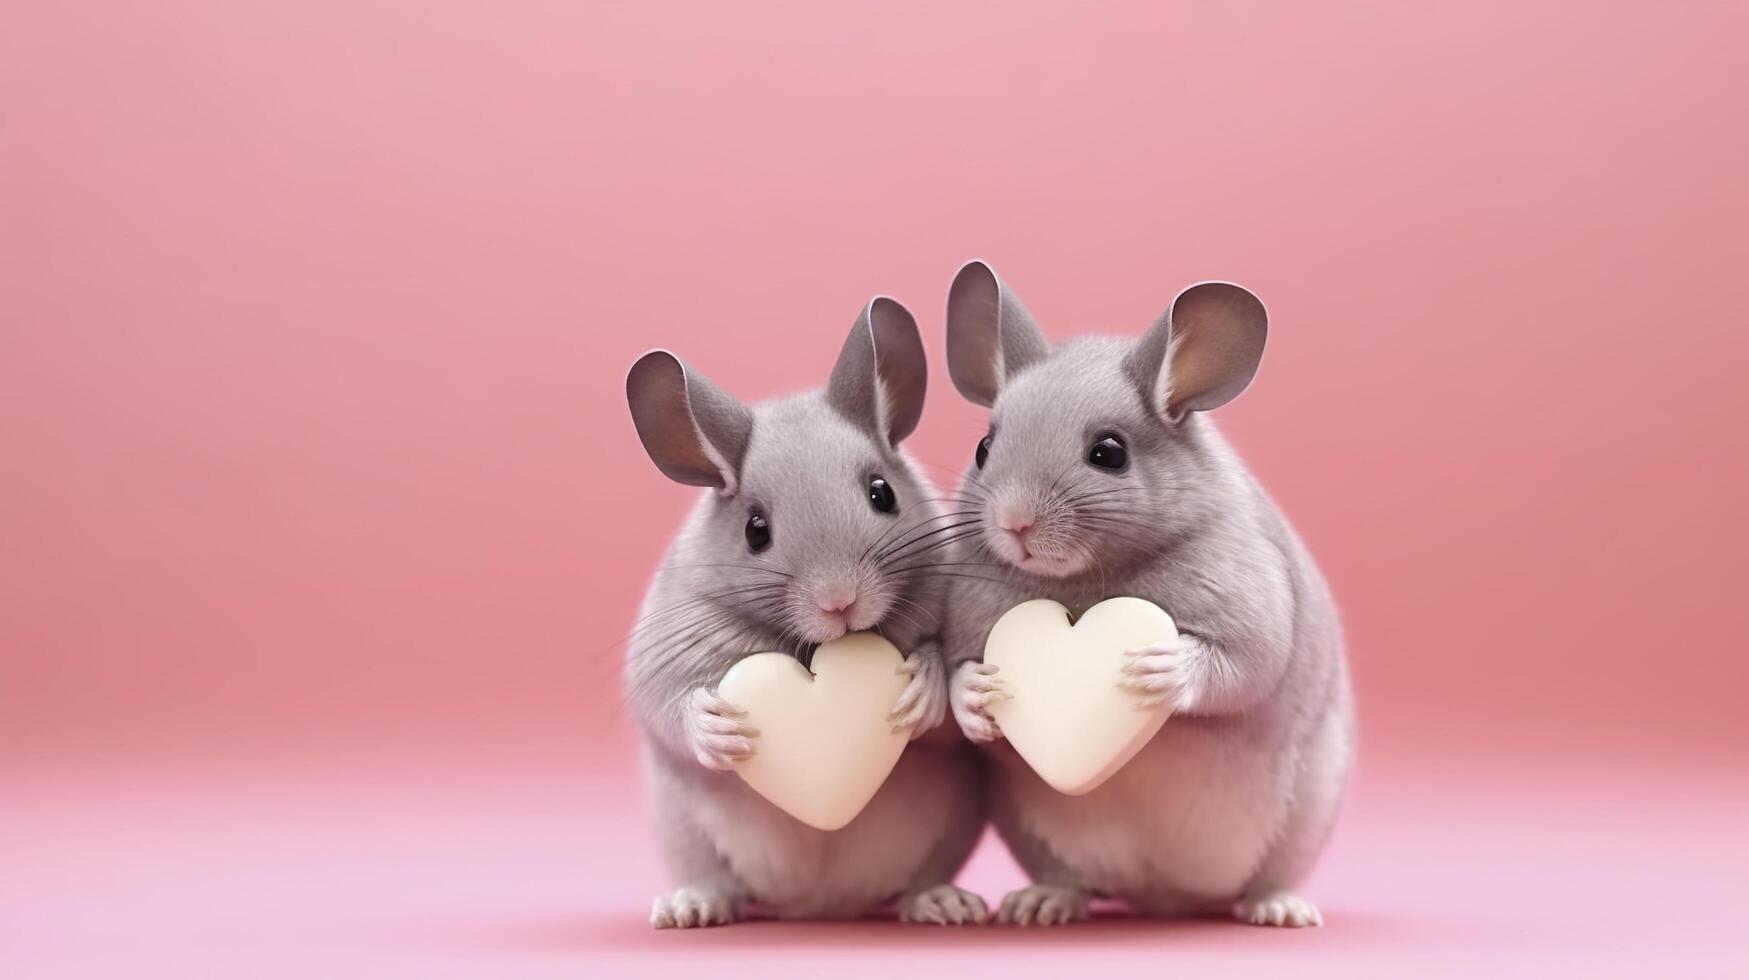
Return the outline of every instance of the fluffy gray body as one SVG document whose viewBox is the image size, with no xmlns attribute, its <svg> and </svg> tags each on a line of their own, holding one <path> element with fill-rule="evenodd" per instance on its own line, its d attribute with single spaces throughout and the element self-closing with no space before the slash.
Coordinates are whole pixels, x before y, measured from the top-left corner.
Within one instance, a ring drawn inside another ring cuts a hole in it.
<svg viewBox="0 0 1749 980">
<path fill-rule="evenodd" d="M 893 903 L 902 919 L 948 923 L 980 921 L 986 912 L 981 900 L 950 885 L 985 822 L 982 770 L 975 750 L 945 718 L 947 691 L 939 638 L 941 590 L 934 574 L 941 517 L 936 494 L 897 445 L 916 423 L 925 388 L 922 348 L 911 317 L 890 300 L 877 300 L 859 317 L 826 389 L 746 408 L 666 352 L 649 353 L 633 367 L 627 390 L 641 439 L 664 474 L 705 488 L 655 574 L 625 659 L 626 698 L 643 731 L 652 813 L 676 889 L 656 899 L 651 920 L 658 928 L 725 924 L 754 912 L 785 918 L 854 918 Z M 805 825 L 758 796 L 732 771 L 735 761 L 759 751 L 758 731 L 714 690 L 730 665 L 748 654 L 778 649 L 800 657 L 849 630 L 878 630 L 906 654 L 911 677 L 893 712 L 893 725 L 910 730 L 914 740 L 868 806 L 846 827 L 828 833 Z"/>
<path fill-rule="evenodd" d="M 960 491 L 964 506 L 980 514 L 979 533 L 962 543 L 968 574 L 954 579 L 945 636 L 956 718 L 992 761 L 991 808 L 997 830 L 1036 884 L 1004 903 L 1004 914 L 1055 922 L 1084 916 L 1088 894 L 1120 898 L 1146 914 L 1229 913 L 1260 924 L 1305 925 L 1321 922 L 1317 909 L 1293 892 L 1314 864 L 1332 829 L 1344 792 L 1354 744 L 1353 710 L 1341 632 L 1330 592 L 1305 546 L 1210 421 L 1198 413 L 1242 391 L 1262 350 L 1262 311 L 1248 295 L 1188 291 L 1148 337 L 1135 341 L 1092 337 L 1049 348 L 1025 312 L 985 267 L 975 264 L 962 273 L 950 311 L 950 366 L 962 391 L 993 408 L 985 465 L 969 468 Z M 1076 615 L 1105 598 L 1128 595 L 1151 600 L 1173 615 L 1183 640 L 1137 653 L 1126 682 L 1144 700 L 1169 702 L 1176 712 L 1137 757 L 1098 789 L 1077 798 L 1054 792 L 1019 759 L 983 708 L 1006 692 L 989 668 L 976 668 L 990 625 L 1017 602 L 1040 597 L 1058 600 Z M 1089 444 L 1113 437 L 1128 457 L 1121 470 L 1088 465 Z M 1209 332 L 1250 329 L 1257 335 L 1243 343 L 1212 343 Z"/>
</svg>

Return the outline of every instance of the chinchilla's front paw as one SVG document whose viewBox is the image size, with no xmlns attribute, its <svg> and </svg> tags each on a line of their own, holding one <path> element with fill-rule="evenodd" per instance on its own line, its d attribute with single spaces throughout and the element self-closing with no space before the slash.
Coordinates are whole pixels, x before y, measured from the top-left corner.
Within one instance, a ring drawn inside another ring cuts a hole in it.
<svg viewBox="0 0 1749 980">
<path fill-rule="evenodd" d="M 959 665 L 951 681 L 949 699 L 955 718 L 965 735 L 975 743 L 987 743 L 1004 737 L 1001 730 L 988 711 L 990 705 L 999 700 L 1013 698 L 1004 681 L 999 677 L 997 665 L 968 661 Z"/>
<path fill-rule="evenodd" d="M 700 763 L 708 768 L 725 771 L 732 770 L 736 762 L 750 758 L 753 753 L 753 739 L 760 733 L 744 720 L 745 711 L 722 698 L 713 690 L 698 687 L 688 698 L 685 715 L 688 738 L 695 756 Z"/>
<path fill-rule="evenodd" d="M 1123 666 L 1119 686 L 1136 693 L 1140 706 L 1151 708 L 1165 703 L 1175 712 L 1193 711 L 1200 697 L 1207 650 L 1194 638 L 1180 635 L 1166 641 L 1127 651 L 1128 662 Z"/>
<path fill-rule="evenodd" d="M 913 653 L 898 670 L 910 678 L 888 717 L 895 731 L 908 731 L 910 738 L 914 739 L 940 724 L 946 715 L 947 699 L 940 655 L 931 653 Z"/>
</svg>

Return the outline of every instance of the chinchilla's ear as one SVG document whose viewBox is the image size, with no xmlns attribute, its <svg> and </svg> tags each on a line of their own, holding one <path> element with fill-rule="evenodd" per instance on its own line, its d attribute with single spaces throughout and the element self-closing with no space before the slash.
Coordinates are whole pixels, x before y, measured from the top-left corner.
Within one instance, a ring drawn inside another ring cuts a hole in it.
<svg viewBox="0 0 1749 980">
<path fill-rule="evenodd" d="M 1127 357 L 1124 366 L 1150 407 L 1176 422 L 1190 412 L 1215 409 L 1239 395 L 1249 384 L 1258 368 L 1266 340 L 1267 314 L 1261 301 L 1246 288 L 1230 282 L 1210 281 L 1195 284 L 1183 290 Z"/>
<path fill-rule="evenodd" d="M 828 403 L 843 416 L 894 448 L 916 428 L 922 412 L 927 381 L 927 362 L 915 319 L 900 303 L 886 296 L 875 296 L 863 310 L 851 330 L 830 377 L 826 390 Z"/>
<path fill-rule="evenodd" d="M 627 375 L 627 399 L 639 437 L 658 469 L 674 481 L 688 485 L 716 488 L 726 496 L 735 493 L 739 468 L 753 427 L 750 410 L 666 350 L 651 350 L 636 361 Z"/>
<path fill-rule="evenodd" d="M 971 402 L 986 407 L 992 406 L 1002 385 L 1017 372 L 1045 356 L 1049 347 L 1036 323 L 1012 291 L 1003 286 L 990 265 L 975 259 L 961 268 L 950 288 L 947 310 L 947 346 L 949 374 L 957 390 Z"/>
</svg>

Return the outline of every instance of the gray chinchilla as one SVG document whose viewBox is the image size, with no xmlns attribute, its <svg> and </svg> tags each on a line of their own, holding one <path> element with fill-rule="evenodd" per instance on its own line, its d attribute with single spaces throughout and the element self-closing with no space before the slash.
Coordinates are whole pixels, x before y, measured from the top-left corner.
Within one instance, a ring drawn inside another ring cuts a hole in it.
<svg viewBox="0 0 1749 980">
<path fill-rule="evenodd" d="M 645 736 L 647 766 L 660 838 L 677 888 L 655 900 L 651 922 L 659 928 L 726 924 L 757 910 L 783 918 L 853 918 L 893 901 L 902 920 L 956 923 L 983 921 L 983 900 L 950 884 L 981 833 L 984 811 L 978 753 L 945 718 L 948 692 L 939 639 L 938 555 L 956 525 L 899 444 L 916 426 L 923 407 L 927 370 L 916 322 L 898 302 L 877 296 L 858 317 L 825 389 L 746 407 L 665 350 L 646 353 L 630 369 L 626 392 L 639 437 L 659 470 L 676 482 L 705 488 L 656 572 L 626 654 L 626 691 Z M 728 667 L 749 653 L 779 649 L 806 660 L 816 646 L 854 630 L 878 630 L 906 654 L 909 680 L 890 717 L 915 739 L 867 807 L 845 828 L 829 833 L 801 824 L 753 792 L 731 771 L 734 761 L 759 751 L 759 733 L 714 690 Z"/>
<path fill-rule="evenodd" d="M 1203 414 L 1244 391 L 1257 369 L 1267 332 L 1264 307 L 1248 290 L 1226 282 L 1191 285 L 1139 341 L 1089 336 L 1051 347 L 1025 309 L 988 266 L 976 261 L 962 268 L 949 291 L 947 337 L 950 375 L 965 398 L 991 409 L 990 427 L 962 484 L 960 507 L 975 512 L 980 533 L 965 544 L 964 561 L 984 564 L 954 579 L 944 642 L 952 672 L 949 700 L 962 730 L 990 749 L 992 820 L 1035 884 L 1007 896 L 997 914 L 1002 921 L 1046 924 L 1085 918 L 1089 895 L 1119 898 L 1146 915 L 1230 914 L 1259 925 L 1320 925 L 1318 909 L 1294 892 L 1324 846 L 1345 791 L 1354 735 L 1350 687 L 1336 610 L 1319 570 L 1284 517 Z M 1180 639 L 1132 652 L 1123 683 L 1145 703 L 1171 703 L 1174 714 L 1140 754 L 1102 786 L 1079 798 L 1054 792 L 1020 760 L 986 710 L 993 699 L 1012 696 L 993 665 L 979 663 L 988 629 L 1012 605 L 1037 597 L 1059 600 L 1074 614 L 1115 595 L 1148 598 L 1173 615 Z"/>
</svg>

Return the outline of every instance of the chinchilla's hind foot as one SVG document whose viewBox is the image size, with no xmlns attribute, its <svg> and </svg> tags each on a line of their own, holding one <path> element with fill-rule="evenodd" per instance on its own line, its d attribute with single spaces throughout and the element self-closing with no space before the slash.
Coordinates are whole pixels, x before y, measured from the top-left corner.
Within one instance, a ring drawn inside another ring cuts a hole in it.
<svg viewBox="0 0 1749 980">
<path fill-rule="evenodd" d="M 736 921 L 735 902 L 728 896 L 712 890 L 690 887 L 681 887 L 669 894 L 657 897 L 653 903 L 650 920 L 654 928 L 690 928 L 731 924 Z"/>
<path fill-rule="evenodd" d="M 899 901 L 898 914 L 901 921 L 945 925 L 982 924 L 988 917 L 988 908 L 980 896 L 950 884 L 942 884 L 904 897 Z"/>
<path fill-rule="evenodd" d="M 1009 893 L 1004 899 L 998 912 L 998 921 L 1005 924 L 1049 926 L 1086 920 L 1090 915 L 1088 895 L 1079 889 L 1035 884 Z"/>
<path fill-rule="evenodd" d="M 1323 926 L 1321 913 L 1311 902 L 1292 892 L 1277 891 L 1254 899 L 1243 899 L 1234 906 L 1233 916 L 1240 921 L 1258 925 L 1296 928 Z"/>
</svg>

